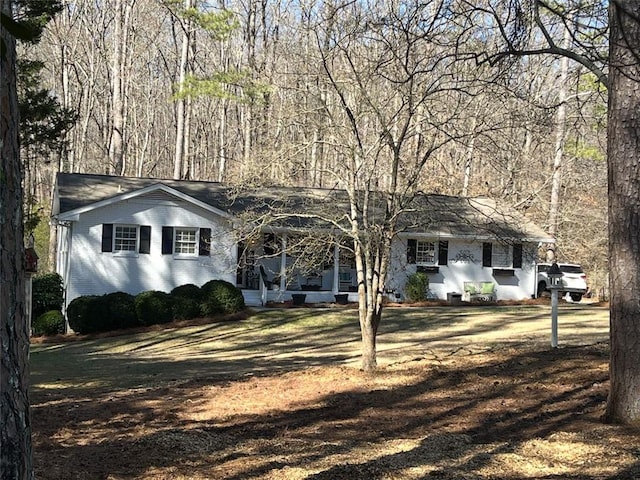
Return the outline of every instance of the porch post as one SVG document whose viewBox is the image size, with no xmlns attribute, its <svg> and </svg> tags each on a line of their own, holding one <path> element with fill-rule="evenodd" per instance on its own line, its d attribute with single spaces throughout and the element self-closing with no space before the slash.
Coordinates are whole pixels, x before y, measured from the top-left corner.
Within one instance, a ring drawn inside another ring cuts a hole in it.
<svg viewBox="0 0 640 480">
<path fill-rule="evenodd" d="M 337 294 L 339 291 L 339 268 L 340 262 L 339 255 L 340 251 L 339 244 L 334 245 L 334 259 L 333 282 L 333 287 L 332 289 L 334 294 Z"/>
<path fill-rule="evenodd" d="M 283 292 L 286 290 L 287 279 L 286 276 L 286 256 L 287 238 L 286 234 L 282 234 L 282 240 L 281 244 L 282 248 L 281 255 L 280 280 L 280 291 Z"/>
</svg>

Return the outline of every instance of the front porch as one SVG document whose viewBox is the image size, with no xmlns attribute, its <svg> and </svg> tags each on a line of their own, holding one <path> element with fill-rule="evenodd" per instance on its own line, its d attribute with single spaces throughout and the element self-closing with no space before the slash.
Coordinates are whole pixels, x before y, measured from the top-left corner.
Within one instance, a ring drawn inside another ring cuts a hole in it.
<svg viewBox="0 0 640 480">
<path fill-rule="evenodd" d="M 242 291 L 247 306 L 263 306 L 270 302 L 277 303 L 291 301 L 303 303 L 341 303 L 357 301 L 357 279 L 353 251 L 328 240 L 302 238 L 294 236 L 265 234 L 259 243 L 248 245 L 241 242 L 238 246 L 238 260 L 236 284 Z"/>
</svg>

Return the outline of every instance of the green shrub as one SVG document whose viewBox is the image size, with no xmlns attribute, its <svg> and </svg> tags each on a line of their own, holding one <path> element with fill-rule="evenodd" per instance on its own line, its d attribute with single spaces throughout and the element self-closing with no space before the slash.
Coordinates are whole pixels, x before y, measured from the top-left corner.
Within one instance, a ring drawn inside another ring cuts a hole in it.
<svg viewBox="0 0 640 480">
<path fill-rule="evenodd" d="M 63 292 L 63 281 L 61 276 L 56 273 L 50 273 L 39 275 L 33 278 L 32 287 L 32 318 L 37 318 L 44 313 L 51 310 L 61 310 L 64 301 Z"/>
<path fill-rule="evenodd" d="M 50 310 L 40 315 L 32 324 L 33 334 L 37 336 L 46 336 L 60 334 L 64 333 L 65 329 L 65 322 L 63 314 L 60 310 Z"/>
<path fill-rule="evenodd" d="M 136 313 L 134 296 L 124 292 L 114 292 L 104 296 L 104 300 L 109 313 L 109 319 L 108 323 L 111 329 L 121 329 L 131 328 L 140 325 Z"/>
<path fill-rule="evenodd" d="M 139 322 L 143 325 L 149 325 L 167 323 L 173 319 L 172 304 L 172 298 L 170 294 L 159 291 L 146 291 L 138 294 L 135 298 L 135 309 Z"/>
<path fill-rule="evenodd" d="M 411 302 L 419 302 L 427 300 L 427 294 L 429 286 L 429 279 L 427 274 L 423 272 L 416 272 L 408 277 L 404 291 L 407 300 Z"/>
<path fill-rule="evenodd" d="M 104 296 L 82 296 L 76 298 L 70 302 L 67 308 L 67 317 L 71 329 L 77 333 L 84 334 L 105 331 L 109 329 L 109 313 Z"/>
<path fill-rule="evenodd" d="M 237 287 L 230 283 L 223 280 L 211 280 L 203 285 L 201 288 L 203 296 L 202 307 L 202 314 L 205 316 L 213 316 L 211 315 L 234 313 L 245 309 L 244 298 L 241 291 Z"/>
<path fill-rule="evenodd" d="M 171 292 L 171 294 L 174 298 L 177 297 L 186 298 L 198 301 L 202 300 L 202 292 L 201 288 L 194 284 L 185 284 L 174 288 Z"/>
<path fill-rule="evenodd" d="M 177 320 L 186 320 L 201 317 L 202 315 L 201 311 L 202 293 L 201 289 L 197 285 L 191 284 L 185 284 L 175 288 L 171 291 L 171 295 L 173 303 L 173 318 Z"/>
<path fill-rule="evenodd" d="M 201 309 L 201 302 L 195 299 L 178 296 L 174 296 L 172 299 L 172 304 L 173 318 L 176 320 L 187 320 L 200 317 L 202 316 Z"/>
</svg>

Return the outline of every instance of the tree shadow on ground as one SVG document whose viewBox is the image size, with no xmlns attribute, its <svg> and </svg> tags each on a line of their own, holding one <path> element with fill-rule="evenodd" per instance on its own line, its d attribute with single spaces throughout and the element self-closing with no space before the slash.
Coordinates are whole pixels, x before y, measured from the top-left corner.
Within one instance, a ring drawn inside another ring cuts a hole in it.
<svg viewBox="0 0 640 480">
<path fill-rule="evenodd" d="M 534 478 L 635 478 L 638 473 L 638 431 L 600 424 L 599 418 L 606 398 L 607 352 L 603 344 L 587 347 L 541 350 L 507 348 L 487 356 L 470 356 L 449 362 L 411 362 L 370 375 L 341 367 L 325 367 L 249 380 L 201 378 L 172 386 L 88 397 L 65 396 L 60 392 L 38 396 L 34 411 L 34 430 L 36 434 L 36 463 L 39 478 L 169 478 L 173 477 L 242 479 L 255 478 L 371 479 L 381 478 L 493 478 L 510 479 L 523 478 L 524 473 L 503 458 L 523 454 L 533 441 L 560 447 L 562 438 L 568 437 L 567 446 L 584 448 L 585 464 L 568 461 L 564 470 L 547 465 L 535 472 Z M 271 409 L 258 409 L 259 404 L 329 373 L 334 377 L 321 387 L 336 389 L 317 392 L 313 399 L 285 400 Z M 537 463 L 545 462 L 544 452 L 534 454 Z M 234 412 L 234 402 L 243 407 Z"/>
</svg>

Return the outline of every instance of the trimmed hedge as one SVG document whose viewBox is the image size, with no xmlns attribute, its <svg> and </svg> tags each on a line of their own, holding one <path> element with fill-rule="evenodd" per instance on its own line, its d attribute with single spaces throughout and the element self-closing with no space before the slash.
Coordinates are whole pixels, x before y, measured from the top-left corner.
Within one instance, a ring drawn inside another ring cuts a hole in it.
<svg viewBox="0 0 640 480">
<path fill-rule="evenodd" d="M 201 317 L 202 315 L 201 302 L 193 299 L 177 296 L 179 297 L 173 297 L 172 310 L 174 320 L 188 320 Z"/>
<path fill-rule="evenodd" d="M 201 303 L 203 294 L 202 293 L 201 288 L 194 284 L 186 284 L 177 287 L 172 290 L 170 294 L 173 300 L 173 318 L 176 320 L 187 320 L 200 317 L 202 316 Z"/>
<path fill-rule="evenodd" d="M 187 320 L 204 316 L 212 316 L 220 314 L 234 313 L 245 308 L 242 292 L 228 281 L 214 280 L 207 283 L 201 288 L 193 284 L 186 284 L 174 288 L 170 294 L 160 291 L 144 291 L 135 296 L 122 292 L 115 292 L 100 296 L 84 296 L 74 299 L 66 309 L 70 327 L 77 333 L 83 334 L 130 328 L 142 325 L 151 325 L 171 322 L 173 320 Z"/>
<path fill-rule="evenodd" d="M 82 296 L 76 298 L 70 302 L 67 308 L 67 316 L 71 329 L 77 333 L 84 334 L 104 331 L 108 331 L 109 324 L 107 312 L 106 303 L 103 296 Z"/>
<path fill-rule="evenodd" d="M 64 333 L 65 329 L 65 320 L 61 310 L 51 310 L 42 314 L 33 322 L 32 327 L 33 334 L 36 336 L 46 336 L 60 334 Z"/>
<path fill-rule="evenodd" d="M 146 291 L 138 294 L 135 298 L 135 309 L 139 322 L 143 325 L 151 325 L 171 322 L 173 318 L 173 313 L 172 309 L 173 299 L 170 294 L 160 291 Z"/>
<path fill-rule="evenodd" d="M 34 276 L 32 283 L 32 317 L 37 318 L 46 312 L 53 310 L 61 310 L 64 300 L 63 281 L 61 276 L 56 273 L 50 273 L 41 275 Z"/>
<path fill-rule="evenodd" d="M 224 280 L 211 280 L 200 287 L 203 294 L 202 309 L 203 316 L 211 316 L 219 314 L 226 314 L 238 312 L 245 308 L 244 299 L 241 290 L 234 285 Z"/>
<path fill-rule="evenodd" d="M 185 284 L 174 288 L 170 293 L 174 298 L 178 297 L 191 299 L 199 301 L 202 299 L 203 294 L 201 288 L 194 284 Z"/>
<path fill-rule="evenodd" d="M 135 308 L 135 298 L 134 296 L 124 292 L 115 292 L 103 296 L 110 315 L 110 324 L 113 329 L 123 329 L 135 327 L 140 325 Z"/>
</svg>

